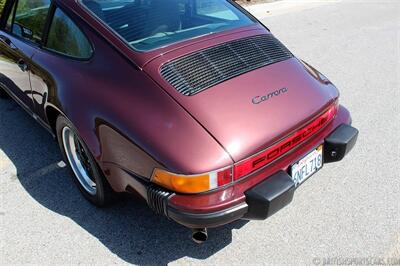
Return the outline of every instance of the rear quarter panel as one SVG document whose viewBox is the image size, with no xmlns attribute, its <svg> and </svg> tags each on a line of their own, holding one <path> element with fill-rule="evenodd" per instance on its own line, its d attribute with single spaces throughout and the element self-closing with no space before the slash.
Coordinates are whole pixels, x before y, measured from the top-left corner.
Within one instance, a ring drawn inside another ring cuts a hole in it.
<svg viewBox="0 0 400 266">
<path fill-rule="evenodd" d="M 83 21 L 73 14 L 69 14 L 92 42 L 95 50 L 93 57 L 87 61 L 73 60 L 43 49 L 37 51 L 33 58 L 35 65 L 33 88 L 38 94 L 47 95 L 47 100 L 43 108 L 55 107 L 72 122 L 100 165 L 105 170 L 104 163 L 110 163 L 144 177 L 149 178 L 154 167 L 163 167 L 175 172 L 188 174 L 205 172 L 223 167 L 233 162 L 223 149 L 193 118 L 143 72 L 123 56 Z M 115 190 L 123 190 L 123 183 L 111 179 L 119 177 L 108 177 Z"/>
</svg>

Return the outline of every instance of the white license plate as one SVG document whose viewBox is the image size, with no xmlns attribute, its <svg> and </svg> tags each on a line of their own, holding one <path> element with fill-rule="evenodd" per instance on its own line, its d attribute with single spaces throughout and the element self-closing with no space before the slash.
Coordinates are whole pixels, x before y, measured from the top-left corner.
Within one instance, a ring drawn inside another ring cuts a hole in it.
<svg viewBox="0 0 400 266">
<path fill-rule="evenodd" d="M 323 156 L 322 158 L 323 150 L 323 145 L 320 145 L 319 147 L 312 151 L 296 163 L 292 165 L 291 170 L 291 177 L 294 182 L 296 187 L 299 185 L 312 175 L 322 168 L 323 164 Z"/>
</svg>

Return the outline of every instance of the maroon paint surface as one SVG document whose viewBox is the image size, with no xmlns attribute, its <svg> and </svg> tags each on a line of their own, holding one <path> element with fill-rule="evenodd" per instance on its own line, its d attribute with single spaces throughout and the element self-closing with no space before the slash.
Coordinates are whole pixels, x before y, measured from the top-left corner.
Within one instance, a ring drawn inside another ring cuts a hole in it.
<svg viewBox="0 0 400 266">
<path fill-rule="evenodd" d="M 184 211 L 203 213 L 213 212 L 234 206 L 245 201 L 245 196 L 244 192 L 255 185 L 259 183 L 280 170 L 287 171 L 292 164 L 296 162 L 309 152 L 324 142 L 324 138 L 328 136 L 335 128 L 342 124 L 349 124 L 351 119 L 348 110 L 341 106 L 340 107 L 336 118 L 326 127 L 309 141 L 299 146 L 296 150 L 257 172 L 231 186 L 226 189 L 222 189 L 208 194 L 198 195 L 177 195 L 171 198 L 169 202 L 172 207 Z"/>
<path fill-rule="evenodd" d="M 238 162 L 264 149 L 309 121 L 339 97 L 338 91 L 331 83 L 324 80 L 316 70 L 306 66 L 295 58 L 260 68 L 217 85 L 189 98 L 179 93 L 160 76 L 160 68 L 164 63 L 195 51 L 240 38 L 271 33 L 260 24 L 196 38 L 145 53 L 135 52 L 112 32 L 75 1 L 71 0 L 64 1 L 56 0 L 57 4 L 70 16 L 87 36 L 95 48 L 94 56 L 89 61 L 77 61 L 55 54 L 40 47 L 24 44 L 1 30 L 1 35 L 7 36 L 27 54 L 26 62 L 31 72 L 31 91 L 25 92 L 15 91 L 44 122 L 50 124 L 49 110 L 56 110 L 71 120 L 102 168 L 107 164 L 130 170 L 126 158 L 120 159 L 118 152 L 109 147 L 109 142 L 100 131 L 101 127 L 108 127 L 119 134 L 118 141 L 123 144 L 126 139 L 167 169 L 180 174 L 198 174 L 218 169 Z M 341 123 L 350 123 L 349 113 L 342 106 L 336 119 L 320 133 L 287 156 L 240 182 L 223 190 L 201 195 L 172 197 L 171 204 L 176 208 L 201 212 L 217 210 L 244 200 L 244 191 L 280 169 L 287 170 L 288 166 L 317 145 Z M 253 97 L 266 95 L 282 88 L 288 88 L 286 93 L 258 104 L 252 102 Z M 112 162 L 102 160 L 113 157 Z M 127 184 L 120 182 L 114 180 L 114 184 Z"/>
</svg>

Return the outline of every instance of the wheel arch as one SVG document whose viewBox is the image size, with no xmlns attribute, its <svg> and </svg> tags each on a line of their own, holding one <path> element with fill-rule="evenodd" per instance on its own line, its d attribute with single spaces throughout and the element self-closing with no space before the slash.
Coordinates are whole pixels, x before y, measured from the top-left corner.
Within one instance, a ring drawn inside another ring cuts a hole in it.
<svg viewBox="0 0 400 266">
<path fill-rule="evenodd" d="M 47 122 L 51 129 L 54 135 L 56 135 L 57 134 L 56 129 L 56 125 L 57 119 L 59 115 L 64 115 L 62 116 L 66 117 L 61 110 L 52 105 L 47 105 L 45 109 L 45 111 Z"/>
</svg>

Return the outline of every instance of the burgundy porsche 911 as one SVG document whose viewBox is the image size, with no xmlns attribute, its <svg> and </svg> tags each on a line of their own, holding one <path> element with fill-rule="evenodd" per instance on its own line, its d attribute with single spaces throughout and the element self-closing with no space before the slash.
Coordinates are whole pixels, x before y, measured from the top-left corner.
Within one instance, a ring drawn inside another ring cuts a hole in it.
<svg viewBox="0 0 400 266">
<path fill-rule="evenodd" d="M 202 241 L 207 237 L 206 228 L 221 226 L 238 219 L 265 219 L 291 202 L 296 188 L 327 163 L 340 161 L 354 146 L 359 132 L 351 126 L 350 113 L 338 103 L 339 92 L 328 79 L 311 66 L 295 57 L 266 27 L 232 1 L 224 0 L 8 0 L 1 14 L 0 27 L 0 95 L 12 97 L 56 138 L 81 192 L 91 202 L 98 206 L 108 204 L 116 192 L 136 192 L 144 198 L 152 210 L 194 230 L 194 240 Z"/>
</svg>

